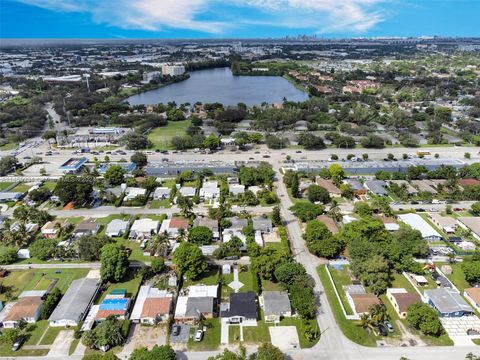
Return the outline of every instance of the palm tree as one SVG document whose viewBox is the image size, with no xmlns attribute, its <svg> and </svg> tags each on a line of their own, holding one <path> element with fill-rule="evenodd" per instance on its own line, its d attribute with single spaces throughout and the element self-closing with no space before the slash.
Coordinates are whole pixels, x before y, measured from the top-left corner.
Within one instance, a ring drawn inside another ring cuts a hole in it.
<svg viewBox="0 0 480 360">
<path fill-rule="evenodd" d="M 177 240 L 179 242 L 183 242 L 186 238 L 186 234 L 187 236 L 186 230 L 184 228 L 180 228 L 178 231 Z"/>
<path fill-rule="evenodd" d="M 380 305 L 376 304 L 378 305 L 373 305 L 370 309 L 370 313 L 369 315 L 372 321 L 375 325 L 381 324 L 382 323 L 388 319 L 388 316 L 385 305 Z"/>
<path fill-rule="evenodd" d="M 366 313 L 362 313 L 358 322 L 358 325 L 363 328 L 370 331 L 373 331 L 375 327 L 373 322 L 370 316 L 370 314 Z"/>
<path fill-rule="evenodd" d="M 168 232 L 166 231 L 163 232 L 156 235 L 152 238 L 154 246 L 154 247 L 161 256 L 165 256 L 169 248 L 170 243 L 169 245 Z"/>
</svg>

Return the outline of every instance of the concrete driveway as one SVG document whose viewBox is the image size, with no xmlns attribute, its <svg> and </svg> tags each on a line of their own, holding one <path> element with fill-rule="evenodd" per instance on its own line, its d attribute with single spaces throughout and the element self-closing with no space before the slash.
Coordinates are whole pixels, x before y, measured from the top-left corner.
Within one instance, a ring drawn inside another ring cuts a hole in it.
<svg viewBox="0 0 480 360">
<path fill-rule="evenodd" d="M 63 330 L 59 332 L 59 333 L 51 347 L 51 348 L 48 354 L 49 357 L 62 356 L 68 359 L 70 346 L 74 339 L 74 330 Z"/>
</svg>

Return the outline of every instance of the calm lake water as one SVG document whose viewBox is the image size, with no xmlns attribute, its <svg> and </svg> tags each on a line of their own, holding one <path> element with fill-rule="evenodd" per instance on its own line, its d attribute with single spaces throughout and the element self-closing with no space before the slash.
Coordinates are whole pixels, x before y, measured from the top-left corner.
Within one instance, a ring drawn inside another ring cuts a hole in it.
<svg viewBox="0 0 480 360">
<path fill-rule="evenodd" d="M 262 102 L 273 103 L 282 101 L 284 97 L 290 101 L 303 101 L 308 99 L 308 95 L 296 88 L 285 79 L 281 77 L 263 76 L 234 76 L 229 68 L 219 68 L 191 72 L 189 79 L 184 81 L 146 92 L 129 97 L 127 100 L 131 105 L 166 103 L 170 101 L 174 101 L 178 104 L 187 103 L 193 104 L 198 101 L 205 103 L 219 102 L 225 105 L 235 105 L 242 102 L 250 106 L 255 105 L 260 105 Z"/>
</svg>

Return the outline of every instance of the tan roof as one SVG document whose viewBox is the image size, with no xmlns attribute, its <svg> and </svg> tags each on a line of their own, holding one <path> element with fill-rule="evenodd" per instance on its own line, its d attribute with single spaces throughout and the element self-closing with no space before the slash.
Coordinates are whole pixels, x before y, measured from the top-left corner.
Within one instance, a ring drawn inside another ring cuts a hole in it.
<svg viewBox="0 0 480 360">
<path fill-rule="evenodd" d="M 10 311 L 5 318 L 4 321 L 19 321 L 25 318 L 31 317 L 35 317 L 39 307 L 41 306 L 43 302 L 41 297 L 33 296 L 28 297 L 24 297 L 19 299 L 12 307 Z"/>
<path fill-rule="evenodd" d="M 96 230 L 98 227 L 98 223 L 95 219 L 91 218 L 89 218 L 79 223 L 76 228 L 76 231 L 81 230 Z"/>
<path fill-rule="evenodd" d="M 406 312 L 409 306 L 416 303 L 421 302 L 421 300 L 420 296 L 416 293 L 392 293 L 391 295 L 394 297 L 398 305 L 399 311 L 400 312 Z"/>
<path fill-rule="evenodd" d="M 471 229 L 471 231 L 479 236 L 480 236 L 480 218 L 478 217 L 460 217 L 462 218 L 458 218 L 458 220 L 470 229 Z"/>
<path fill-rule="evenodd" d="M 480 288 L 468 288 L 464 290 L 473 300 L 476 304 L 480 304 Z"/>
<path fill-rule="evenodd" d="M 336 194 L 340 195 L 341 193 L 340 189 L 330 180 L 317 178 L 316 183 L 317 181 L 317 184 L 325 189 L 331 194 Z"/>
<path fill-rule="evenodd" d="M 338 233 L 338 228 L 334 220 L 330 217 L 326 215 L 321 215 L 317 217 L 317 219 L 320 223 L 321 222 L 326 225 L 326 226 L 333 234 Z"/>
<path fill-rule="evenodd" d="M 397 222 L 397 220 L 395 218 L 386 216 L 378 216 L 379 219 L 385 224 L 396 224 Z"/>
<path fill-rule="evenodd" d="M 433 214 L 429 214 L 430 218 L 435 221 L 443 227 L 455 226 L 458 224 L 457 223 L 456 219 L 449 217 L 441 216 L 440 214 L 436 214 L 432 213 Z"/>
<path fill-rule="evenodd" d="M 68 222 L 65 220 L 62 221 L 58 220 L 53 220 L 55 221 L 51 221 L 47 222 L 41 229 L 43 233 L 44 231 L 48 230 L 52 230 L 56 228 L 54 227 L 58 224 L 61 226 L 59 227 L 64 227 L 68 225 Z"/>
<path fill-rule="evenodd" d="M 371 294 L 352 294 L 350 295 L 354 303 L 355 307 L 355 311 L 358 313 L 364 313 L 369 311 L 370 307 L 374 305 L 381 304 L 381 302 L 375 295 Z"/>
<path fill-rule="evenodd" d="M 178 229 L 180 228 L 187 229 L 189 224 L 187 219 L 180 217 L 172 217 L 171 221 L 170 222 L 169 228 L 174 228 Z"/>
<path fill-rule="evenodd" d="M 165 297 L 161 298 L 148 298 L 145 300 L 141 314 L 141 318 L 154 318 L 159 315 L 164 314 L 168 314 L 170 310 L 172 299 L 171 297 Z"/>
</svg>

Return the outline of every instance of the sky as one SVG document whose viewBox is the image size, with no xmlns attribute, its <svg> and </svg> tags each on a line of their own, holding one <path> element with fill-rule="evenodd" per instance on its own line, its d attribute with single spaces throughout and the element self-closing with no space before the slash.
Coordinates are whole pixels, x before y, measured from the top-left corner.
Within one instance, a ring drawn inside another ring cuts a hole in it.
<svg viewBox="0 0 480 360">
<path fill-rule="evenodd" d="M 304 34 L 327 38 L 394 36 L 480 36 L 480 0 L 0 0 L 0 38 L 109 38 L 118 39 L 157 38 L 258 38 L 292 36 Z"/>
</svg>

